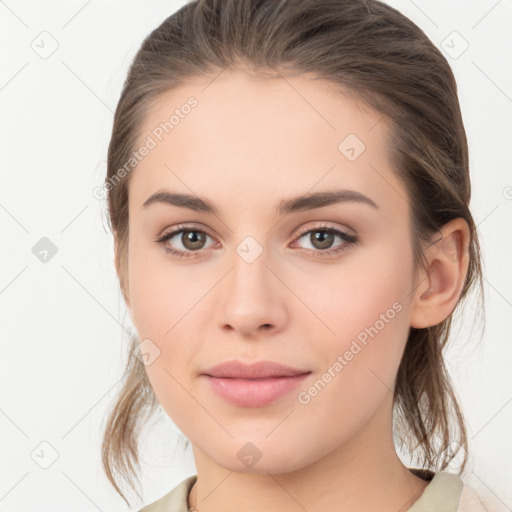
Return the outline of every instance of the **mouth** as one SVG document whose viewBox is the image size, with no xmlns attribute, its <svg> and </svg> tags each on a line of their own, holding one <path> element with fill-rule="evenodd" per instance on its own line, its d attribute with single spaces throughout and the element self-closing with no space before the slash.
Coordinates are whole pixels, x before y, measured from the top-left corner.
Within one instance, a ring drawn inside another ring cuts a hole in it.
<svg viewBox="0 0 512 512">
<path fill-rule="evenodd" d="M 250 364 L 245 364 L 238 360 L 230 360 L 217 365 L 206 370 L 201 374 L 216 378 L 253 379 L 279 378 L 284 377 L 295 377 L 306 373 L 310 373 L 310 369 L 296 368 L 271 361 L 261 361 Z"/>
<path fill-rule="evenodd" d="M 299 386 L 311 372 L 310 370 L 303 370 L 270 362 L 262 362 L 251 365 L 245 365 L 237 361 L 230 361 L 212 368 L 201 374 L 202 378 L 206 380 L 214 393 L 228 403 L 240 407 L 254 408 L 269 405 L 288 394 Z"/>
<path fill-rule="evenodd" d="M 233 405 L 241 407 L 263 407 L 272 403 L 291 392 L 302 383 L 309 373 L 285 377 L 277 377 L 250 379 L 230 378 L 223 378 L 208 376 L 203 376 L 207 379 L 211 389 L 224 400 Z"/>
</svg>

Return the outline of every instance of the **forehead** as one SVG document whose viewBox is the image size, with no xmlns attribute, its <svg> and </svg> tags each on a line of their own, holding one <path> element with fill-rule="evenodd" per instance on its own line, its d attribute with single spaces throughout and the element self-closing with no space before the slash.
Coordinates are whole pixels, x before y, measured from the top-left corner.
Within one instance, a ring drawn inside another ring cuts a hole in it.
<svg viewBox="0 0 512 512">
<path fill-rule="evenodd" d="M 214 198 L 220 202 L 258 205 L 290 195 L 332 187 L 355 189 L 370 195 L 381 196 L 381 200 L 396 201 L 398 191 L 401 187 L 389 163 L 386 136 L 388 125 L 382 116 L 351 96 L 337 92 L 331 84 L 304 75 L 274 79 L 249 77 L 245 72 L 225 71 L 217 76 L 193 80 L 158 97 L 147 111 L 142 124 L 139 146 L 151 138 L 154 146 L 138 164 L 130 179 L 130 199 L 141 205 L 149 195 L 162 188 Z"/>
</svg>

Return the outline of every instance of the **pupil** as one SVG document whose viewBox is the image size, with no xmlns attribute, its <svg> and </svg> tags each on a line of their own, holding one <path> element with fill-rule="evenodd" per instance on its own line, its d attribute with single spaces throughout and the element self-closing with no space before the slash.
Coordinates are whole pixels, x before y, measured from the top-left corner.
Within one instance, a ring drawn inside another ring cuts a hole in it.
<svg viewBox="0 0 512 512">
<path fill-rule="evenodd" d="M 191 250 L 201 248 L 201 243 L 205 242 L 203 234 L 200 234 L 196 231 L 190 231 L 188 230 L 184 232 L 185 243 L 184 241 L 184 246 Z"/>
<path fill-rule="evenodd" d="M 320 248 L 329 248 L 332 243 L 332 240 L 333 234 L 327 231 L 323 230 L 319 231 L 317 231 L 313 233 L 312 234 L 313 240 L 313 245 L 320 244 Z"/>
</svg>

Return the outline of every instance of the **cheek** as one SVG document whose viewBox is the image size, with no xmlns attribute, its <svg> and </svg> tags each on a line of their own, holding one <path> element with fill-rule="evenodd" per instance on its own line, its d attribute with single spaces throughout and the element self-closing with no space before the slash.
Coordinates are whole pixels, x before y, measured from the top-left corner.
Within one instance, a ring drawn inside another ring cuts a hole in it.
<svg viewBox="0 0 512 512">
<path fill-rule="evenodd" d="M 185 314 L 184 306 L 190 303 L 188 297 L 192 292 L 191 287 L 180 281 L 180 268 L 166 263 L 159 250 L 146 248 L 143 243 L 138 243 L 135 239 L 129 250 L 129 288 L 132 318 L 134 325 L 138 331 L 140 336 L 159 339 L 163 339 L 166 334 L 179 320 Z"/>
<path fill-rule="evenodd" d="M 397 273 L 395 282 L 390 282 L 390 273 L 385 278 L 378 272 L 373 273 L 368 270 L 364 280 L 361 275 L 331 281 L 329 301 L 320 294 L 311 297 L 313 301 L 311 309 L 324 305 L 322 318 L 335 334 L 330 332 L 322 325 L 318 332 L 322 332 L 314 346 L 317 363 L 314 376 L 297 391 L 294 420 L 302 427 L 306 446 L 310 443 L 318 453 L 328 452 L 335 446 L 341 445 L 361 432 L 377 413 L 387 415 L 391 406 L 396 375 L 409 330 L 406 280 Z M 314 337 L 309 329 L 310 344 Z M 315 433 L 322 431 L 321 440 Z"/>
<path fill-rule="evenodd" d="M 399 245 L 383 244 L 371 251 L 358 253 L 334 266 L 319 266 L 315 271 L 303 272 L 293 277 L 294 284 L 308 310 L 298 321 L 305 323 L 304 328 L 311 330 L 311 325 L 322 334 L 330 348 L 342 348 L 346 343 L 359 335 L 364 339 L 365 330 L 377 324 L 384 337 L 395 330 L 402 332 L 407 321 L 406 311 L 411 301 L 410 293 L 413 279 L 412 266 L 412 255 L 405 246 L 401 251 Z"/>
<path fill-rule="evenodd" d="M 165 258 L 152 254 L 158 251 L 146 251 L 135 242 L 129 254 L 129 278 L 131 313 L 132 321 L 141 342 L 141 350 L 150 352 L 152 357 L 150 364 L 146 364 L 145 369 L 154 392 L 159 402 L 172 420 L 181 428 L 189 431 L 188 412 L 192 410 L 194 403 L 189 393 L 184 389 L 189 387 L 189 374 L 192 370 L 196 349 L 194 345 L 193 327 L 190 323 L 190 310 L 204 292 L 201 286 L 185 286 L 182 270 L 178 267 L 165 264 Z M 198 416 L 201 411 L 195 411 Z"/>
<path fill-rule="evenodd" d="M 198 279 L 198 273 L 192 266 L 181 266 L 171 262 L 157 250 L 146 249 L 134 240 L 129 255 L 129 283 L 132 322 L 141 341 L 148 339 L 156 346 L 155 350 L 159 355 L 155 362 L 146 368 L 156 390 L 163 386 L 169 388 L 170 373 L 184 382 L 194 362 L 200 337 L 197 332 L 198 326 L 197 316 L 203 311 L 204 304 L 202 300 L 217 278 L 210 272 L 202 278 Z"/>
<path fill-rule="evenodd" d="M 406 252 L 406 248 L 401 252 L 390 245 L 386 248 L 382 247 L 371 257 L 351 261 L 322 279 L 303 276 L 298 283 L 308 299 L 308 306 L 322 322 L 317 322 L 320 342 L 314 345 L 321 362 L 318 372 L 320 379 L 315 389 L 305 390 L 304 402 L 316 401 L 319 415 L 328 410 L 342 414 L 348 410 L 356 411 L 356 415 L 370 413 L 384 396 L 393 389 L 396 374 L 409 332 L 410 288 L 412 280 L 412 255 Z M 318 284 L 322 282 L 329 283 L 323 287 Z M 335 408 L 326 407 L 327 402 Z M 305 325 L 304 329 L 312 330 Z"/>
</svg>

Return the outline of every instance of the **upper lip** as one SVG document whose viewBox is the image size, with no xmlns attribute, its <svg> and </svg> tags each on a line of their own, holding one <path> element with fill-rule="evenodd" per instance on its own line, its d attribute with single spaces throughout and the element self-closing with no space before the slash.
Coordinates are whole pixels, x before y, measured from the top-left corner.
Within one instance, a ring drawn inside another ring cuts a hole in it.
<svg viewBox="0 0 512 512">
<path fill-rule="evenodd" d="M 250 364 L 245 364 L 237 360 L 229 360 L 214 366 L 201 373 L 201 374 L 219 378 L 243 378 L 248 379 L 295 376 L 301 374 L 310 373 L 310 370 L 298 369 L 285 365 L 270 361 L 261 361 Z"/>
</svg>

